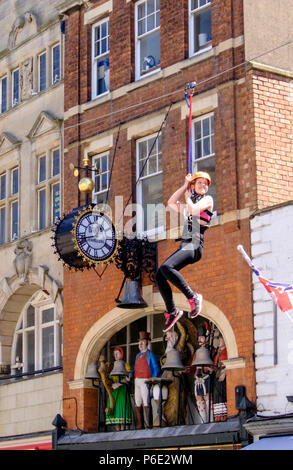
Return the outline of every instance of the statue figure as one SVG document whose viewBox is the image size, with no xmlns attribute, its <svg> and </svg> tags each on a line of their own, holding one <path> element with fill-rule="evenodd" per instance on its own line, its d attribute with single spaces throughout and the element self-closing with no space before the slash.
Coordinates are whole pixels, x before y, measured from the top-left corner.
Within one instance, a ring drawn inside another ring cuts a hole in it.
<svg viewBox="0 0 293 470">
<path fill-rule="evenodd" d="M 112 381 L 111 385 L 112 391 L 111 390 L 112 399 L 108 396 L 106 412 L 106 425 L 115 424 L 116 429 L 117 431 L 124 430 L 125 426 L 130 424 L 132 420 L 132 411 L 130 398 L 126 378 L 129 372 L 129 365 L 125 365 L 123 358 L 124 356 L 124 352 L 122 348 L 116 345 L 113 352 L 115 360 L 113 368 L 108 377 L 111 377 Z"/>
<path fill-rule="evenodd" d="M 214 384 L 213 401 L 213 405 L 214 421 L 227 421 L 227 406 L 226 383 L 226 369 L 222 361 L 228 359 L 226 346 L 222 335 L 219 335 L 219 340 L 218 349 L 216 354 L 213 359 L 216 370 L 215 380 Z"/>
<path fill-rule="evenodd" d="M 145 381 L 152 377 L 159 377 L 160 372 L 160 368 L 158 360 L 155 354 L 149 350 L 150 337 L 150 333 L 142 331 L 139 334 L 139 352 L 136 357 L 132 375 L 134 376 L 135 392 L 135 401 L 137 424 L 137 428 L 141 430 L 144 426 L 147 428 L 151 427 L 150 416 L 151 418 L 151 411 L 148 400 L 149 397 L 148 392 L 148 388 Z M 144 414 L 145 416 L 145 422 L 144 419 Z"/>
<path fill-rule="evenodd" d="M 172 379 L 172 383 L 168 387 L 168 396 L 163 407 L 163 413 L 167 426 L 173 426 L 177 424 L 184 424 L 186 417 L 186 408 L 189 385 L 187 376 L 180 371 L 175 372 L 172 370 L 165 369 L 161 378 Z M 167 344 L 164 356 L 162 356 L 161 361 L 162 369 L 166 360 L 168 352 L 175 348 L 180 354 L 180 359 L 184 367 L 190 366 L 193 354 L 197 346 L 197 330 L 192 321 L 184 317 L 182 317 L 176 324 L 176 330 L 171 330 L 167 332 L 165 337 Z"/>
<path fill-rule="evenodd" d="M 195 354 L 193 358 L 193 362 L 191 367 L 194 374 L 194 393 L 198 411 L 203 423 L 208 423 L 211 419 L 211 405 L 210 401 L 211 397 L 211 373 L 213 372 L 213 368 L 210 366 L 194 366 L 194 363 L 196 363 L 198 349 Z M 206 348 L 207 346 L 208 336 L 209 332 L 205 326 L 201 326 L 198 330 L 198 343 L 200 348 Z M 210 358 L 211 366 L 213 361 Z"/>
<path fill-rule="evenodd" d="M 16 248 L 15 248 L 14 252 L 16 256 L 14 260 L 14 265 L 17 276 L 21 279 L 22 282 L 27 282 L 27 278 L 30 266 L 31 266 L 32 252 L 32 241 L 25 239 L 17 242 Z"/>
<path fill-rule="evenodd" d="M 33 60 L 31 56 L 30 58 L 28 58 L 20 64 L 20 90 L 21 102 L 30 98 L 32 94 L 33 84 Z"/>
</svg>

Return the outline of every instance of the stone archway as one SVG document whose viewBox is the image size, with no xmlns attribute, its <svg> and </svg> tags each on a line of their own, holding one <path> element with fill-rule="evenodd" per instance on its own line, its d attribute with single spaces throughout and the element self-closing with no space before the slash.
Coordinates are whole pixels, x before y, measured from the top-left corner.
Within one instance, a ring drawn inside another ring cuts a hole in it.
<svg viewBox="0 0 293 470">
<path fill-rule="evenodd" d="M 11 350 L 15 328 L 20 314 L 25 305 L 36 291 L 43 290 L 48 294 L 56 306 L 58 319 L 62 322 L 63 310 L 62 291 L 62 287 L 59 282 L 53 279 L 48 273 L 48 267 L 40 266 L 36 268 L 29 268 L 26 280 L 21 277 L 14 275 L 9 278 L 3 278 L 0 282 L 0 365 L 9 365 L 11 357 Z"/>
<path fill-rule="evenodd" d="M 89 364 L 96 362 L 102 349 L 107 341 L 118 331 L 130 323 L 140 318 L 150 314 L 162 314 L 165 307 L 160 294 L 155 292 L 151 296 L 149 291 L 147 301 L 149 307 L 142 309 L 121 309 L 117 307 L 108 312 L 101 318 L 89 329 L 82 342 L 77 355 L 74 372 L 74 381 L 79 381 L 84 379 Z M 232 328 L 226 316 L 220 309 L 210 302 L 203 300 L 202 315 L 216 324 L 219 330 L 222 334 L 227 348 L 228 360 L 234 362 L 238 360 L 238 350 L 235 336 Z M 183 294 L 175 293 L 174 298 L 177 307 L 187 311 L 190 309 L 187 301 Z M 146 298 L 144 292 L 142 297 Z"/>
</svg>

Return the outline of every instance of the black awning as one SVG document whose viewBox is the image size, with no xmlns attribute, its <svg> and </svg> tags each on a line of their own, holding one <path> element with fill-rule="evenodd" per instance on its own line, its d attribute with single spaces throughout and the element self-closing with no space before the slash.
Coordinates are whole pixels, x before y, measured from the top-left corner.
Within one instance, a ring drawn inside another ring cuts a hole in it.
<svg viewBox="0 0 293 470">
<path fill-rule="evenodd" d="M 159 449 L 175 447 L 176 448 L 181 448 L 220 444 L 236 444 L 240 442 L 240 426 L 238 418 L 224 422 L 220 422 L 204 424 L 179 426 L 139 430 L 121 431 L 98 433 L 82 433 L 72 430 L 66 430 L 64 434 L 58 438 L 56 450 L 115 450 L 140 449 Z"/>
</svg>

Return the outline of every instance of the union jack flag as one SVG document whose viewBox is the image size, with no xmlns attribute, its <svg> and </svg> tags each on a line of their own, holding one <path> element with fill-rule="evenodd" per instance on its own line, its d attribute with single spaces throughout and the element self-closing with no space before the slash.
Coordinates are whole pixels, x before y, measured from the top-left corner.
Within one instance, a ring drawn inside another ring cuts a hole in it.
<svg viewBox="0 0 293 470">
<path fill-rule="evenodd" d="M 253 264 L 251 260 L 245 251 L 242 245 L 238 245 L 238 249 L 241 253 L 253 271 L 256 275 L 261 283 L 265 288 L 271 295 L 273 299 L 278 305 L 281 311 L 287 314 L 291 321 L 293 322 L 287 311 L 293 309 L 293 285 L 290 284 L 273 282 L 263 277 L 259 271 Z"/>
</svg>

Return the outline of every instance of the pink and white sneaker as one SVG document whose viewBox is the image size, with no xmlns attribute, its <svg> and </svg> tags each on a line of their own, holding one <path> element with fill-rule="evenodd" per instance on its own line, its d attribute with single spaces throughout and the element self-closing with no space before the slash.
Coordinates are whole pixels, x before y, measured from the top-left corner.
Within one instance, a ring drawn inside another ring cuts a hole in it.
<svg viewBox="0 0 293 470">
<path fill-rule="evenodd" d="M 196 318 L 201 312 L 202 306 L 202 302 L 203 298 L 201 294 L 199 294 L 195 293 L 193 297 L 191 299 L 187 299 L 190 306 L 190 311 L 191 309 L 189 316 L 192 319 Z"/>
<path fill-rule="evenodd" d="M 165 333 L 171 329 L 182 316 L 184 312 L 177 309 L 175 309 L 175 311 L 171 313 L 164 313 L 166 321 L 165 322 L 165 326 L 163 330 L 163 333 Z"/>
</svg>

